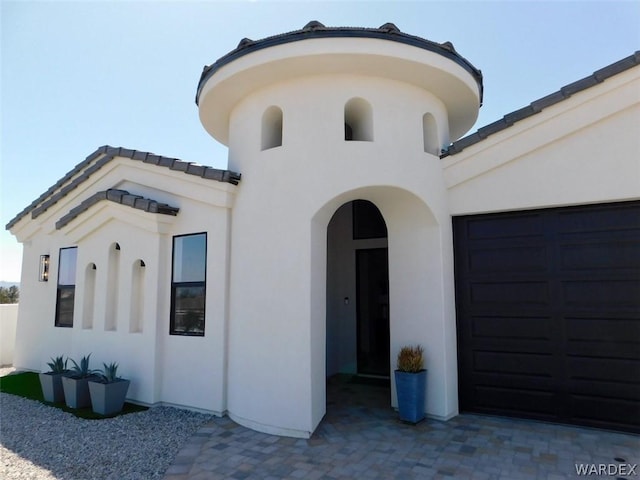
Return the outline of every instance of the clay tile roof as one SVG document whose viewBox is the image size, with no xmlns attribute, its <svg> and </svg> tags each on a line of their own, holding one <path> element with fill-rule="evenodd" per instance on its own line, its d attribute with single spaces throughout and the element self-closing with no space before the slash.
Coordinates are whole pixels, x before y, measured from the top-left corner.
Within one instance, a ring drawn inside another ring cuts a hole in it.
<svg viewBox="0 0 640 480">
<path fill-rule="evenodd" d="M 559 90 L 532 102 L 531 104 L 507 114 L 501 119 L 479 129 L 475 132 L 461 139 L 454 142 L 442 153 L 441 158 L 459 153 L 466 148 L 480 142 L 489 136 L 510 127 L 520 121 L 539 113 L 546 108 L 568 99 L 573 95 L 601 83 L 607 79 L 634 67 L 640 64 L 640 50 L 635 53 L 601 69 L 586 77 L 563 87 Z"/>
<path fill-rule="evenodd" d="M 225 65 L 247 54 L 266 48 L 302 40 L 321 38 L 375 38 L 402 43 L 437 53 L 455 62 L 469 72 L 475 79 L 479 87 L 482 102 L 482 94 L 483 88 L 481 71 L 475 67 L 467 60 L 455 51 L 451 42 L 438 43 L 416 36 L 402 32 L 395 24 L 388 22 L 377 28 L 349 27 L 328 27 L 313 19 L 301 29 L 272 36 L 257 40 L 243 38 L 235 49 L 220 58 L 212 64 L 204 67 L 198 84 L 195 101 L 199 104 L 199 96 L 204 85 L 215 72 Z"/>
<path fill-rule="evenodd" d="M 152 213 L 176 216 L 179 211 L 179 208 L 171 206 L 165 203 L 161 203 L 151 199 L 147 199 L 139 195 L 135 195 L 131 194 L 127 191 L 118 189 L 111 189 L 98 192 L 84 200 L 77 206 L 73 208 L 65 215 L 58 220 L 55 225 L 58 230 L 62 228 L 68 224 L 81 214 L 88 210 L 92 206 L 102 201 L 110 201 Z"/>
<path fill-rule="evenodd" d="M 221 170 L 176 159 L 130 149 L 105 145 L 93 152 L 29 205 L 19 213 L 6 225 L 6 229 L 10 229 L 27 214 L 31 213 L 32 218 L 36 218 L 81 184 L 88 180 L 90 176 L 116 157 L 122 157 L 137 161 L 184 172 L 186 174 L 198 176 L 203 178 L 237 185 L 241 178 L 241 174 L 225 170 Z"/>
</svg>

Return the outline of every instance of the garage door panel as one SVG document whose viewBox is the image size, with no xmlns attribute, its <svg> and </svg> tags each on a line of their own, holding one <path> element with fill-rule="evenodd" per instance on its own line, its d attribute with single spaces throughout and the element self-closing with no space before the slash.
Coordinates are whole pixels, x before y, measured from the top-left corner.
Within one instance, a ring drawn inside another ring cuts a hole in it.
<svg viewBox="0 0 640 480">
<path fill-rule="evenodd" d="M 547 339 L 539 339 L 508 337 L 481 337 L 473 340 L 471 344 L 473 352 L 491 352 L 507 354 L 533 354 L 550 355 L 554 353 L 555 349 L 554 343 Z M 505 357 L 505 361 L 512 361 L 507 359 Z"/>
<path fill-rule="evenodd" d="M 508 308 L 509 305 L 519 305 L 526 304 L 530 306 L 543 305 L 548 305 L 550 298 L 548 283 L 540 281 L 518 281 L 514 282 L 479 282 L 470 284 L 471 291 L 470 300 L 473 304 L 493 304 L 502 306 Z"/>
<path fill-rule="evenodd" d="M 542 391 L 500 387 L 485 385 L 478 385 L 475 389 L 475 395 L 476 403 L 480 411 L 488 413 L 504 412 L 513 413 L 544 414 L 544 418 L 550 417 L 556 415 L 556 407 L 557 401 L 555 393 Z"/>
<path fill-rule="evenodd" d="M 502 271 L 512 271 L 516 269 L 520 272 L 543 272 L 547 270 L 548 258 L 547 260 L 548 253 L 546 248 L 538 246 L 515 246 L 517 247 L 494 248 L 479 248 L 474 250 L 469 253 L 469 271 L 474 273 L 477 272 L 484 273 Z"/>
<path fill-rule="evenodd" d="M 483 386 L 488 388 L 514 390 L 531 391 L 551 393 L 555 393 L 557 380 L 549 375 L 522 375 L 506 373 L 484 372 L 476 372 L 472 374 L 474 387 Z M 576 393 L 581 393 L 584 391 L 577 389 Z"/>
<path fill-rule="evenodd" d="M 471 218 L 465 228 L 469 239 L 474 240 L 501 238 L 521 238 L 530 237 L 542 238 L 541 234 L 544 230 L 544 219 L 539 215 L 535 213 L 530 214 L 499 217 L 479 217 Z"/>
<path fill-rule="evenodd" d="M 628 359 L 640 363 L 639 353 L 640 347 L 636 342 L 624 342 L 618 343 L 602 342 L 569 341 L 566 343 L 565 354 L 572 356 L 589 356 L 595 358 L 609 358 Z M 636 364 L 634 371 L 640 369 Z"/>
<path fill-rule="evenodd" d="M 565 320 L 566 330 L 566 354 L 572 356 L 586 356 L 606 358 L 614 358 L 640 360 L 640 320 L 633 318 L 610 318 L 569 318 Z M 640 369 L 640 365 L 635 365 L 635 369 Z"/>
<path fill-rule="evenodd" d="M 567 391 L 570 396 L 580 395 L 585 396 L 598 397 L 606 399 L 636 402 L 640 405 L 640 385 L 636 383 L 623 383 L 612 381 L 599 381 L 595 382 L 588 380 L 574 379 L 570 379 L 567 384 L 568 386 Z"/>
<path fill-rule="evenodd" d="M 640 378 L 640 201 L 453 218 L 458 332 L 460 406 L 462 410 L 540 418 L 545 415 L 551 420 L 639 432 Z"/>
<path fill-rule="evenodd" d="M 632 230 L 636 231 L 640 229 L 640 225 L 638 221 L 638 209 L 637 202 L 625 202 L 564 209 L 555 209 L 558 217 L 557 230 L 560 233 L 588 233 L 605 232 L 609 233 L 622 232 L 628 230 Z"/>
<path fill-rule="evenodd" d="M 504 373 L 531 376 L 543 376 L 550 377 L 554 371 L 552 355 L 535 353 L 521 353 L 488 351 L 476 351 L 474 354 L 474 372 Z"/>
<path fill-rule="evenodd" d="M 632 279 L 625 280 L 597 279 L 590 279 L 588 280 L 571 280 L 562 282 L 562 292 L 564 305 L 568 307 L 578 307 L 603 310 L 620 309 L 624 309 L 629 308 L 636 309 L 640 295 L 640 280 Z"/>
<path fill-rule="evenodd" d="M 631 240 L 621 241 L 603 241 L 598 242 L 578 243 L 566 243 L 560 245 L 560 266 L 563 271 L 580 270 L 597 270 L 601 269 L 608 272 L 614 269 L 621 269 L 623 270 L 640 268 L 640 243 Z"/>
<path fill-rule="evenodd" d="M 594 358 L 582 357 L 573 357 L 569 356 L 566 361 L 567 373 L 568 378 L 594 381 L 615 382 L 623 384 L 640 384 L 640 376 L 637 369 L 638 361 L 633 359 Z"/>
<path fill-rule="evenodd" d="M 606 428 L 616 428 L 624 430 L 632 430 L 637 431 L 640 427 L 640 404 L 636 401 L 631 401 L 591 396 L 574 395 L 570 399 L 569 403 L 571 414 L 571 419 L 578 423 Z"/>
<path fill-rule="evenodd" d="M 565 322 L 568 340 L 581 341 L 592 341 L 618 343 L 631 342 L 640 347 L 640 319 L 633 317 L 623 318 L 610 316 L 608 317 L 571 317 L 565 318 Z"/>
<path fill-rule="evenodd" d="M 548 340 L 551 338 L 552 330 L 550 317 L 524 317 L 512 315 L 513 316 L 474 316 L 472 320 L 472 334 L 475 341 L 482 339 L 506 339 L 513 340 L 517 339 L 526 340 Z"/>
</svg>

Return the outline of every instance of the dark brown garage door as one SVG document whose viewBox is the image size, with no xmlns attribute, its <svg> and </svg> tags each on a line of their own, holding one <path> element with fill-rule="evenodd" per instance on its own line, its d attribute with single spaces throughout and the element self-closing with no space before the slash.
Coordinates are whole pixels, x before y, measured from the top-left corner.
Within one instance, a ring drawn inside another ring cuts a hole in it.
<svg viewBox="0 0 640 480">
<path fill-rule="evenodd" d="M 640 202 L 621 203 L 458 217 L 453 219 L 455 254 L 460 410 L 464 411 L 515 416 L 629 431 L 640 432 Z"/>
</svg>

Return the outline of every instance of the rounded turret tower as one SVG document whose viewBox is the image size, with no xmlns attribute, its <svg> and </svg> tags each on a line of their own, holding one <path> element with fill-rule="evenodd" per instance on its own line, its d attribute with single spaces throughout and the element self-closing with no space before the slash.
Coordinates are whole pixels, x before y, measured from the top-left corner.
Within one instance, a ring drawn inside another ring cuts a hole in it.
<svg viewBox="0 0 640 480">
<path fill-rule="evenodd" d="M 364 363 L 377 364 L 375 373 L 388 374 L 401 344 L 421 342 L 426 348 L 430 371 L 427 413 L 444 419 L 457 413 L 455 323 L 450 219 L 439 157 L 441 150 L 466 133 L 475 122 L 482 99 L 482 73 L 456 52 L 451 43 L 440 44 L 404 33 L 391 23 L 375 28 L 332 28 L 310 21 L 303 29 L 255 41 L 243 38 L 237 48 L 203 70 L 196 96 L 202 126 L 217 140 L 229 147 L 229 168 L 242 174 L 231 221 L 230 298 L 227 353 L 228 413 L 235 421 L 262 431 L 302 437 L 309 437 L 325 413 L 325 378 L 337 372 L 363 373 Z M 376 288 L 363 292 L 361 271 L 376 267 Z M 377 320 L 362 318 L 365 305 L 378 306 Z M 377 249 L 371 257 L 357 252 Z M 373 325 L 381 318 L 383 327 Z"/>
<path fill-rule="evenodd" d="M 270 148 L 264 141 L 263 135 L 279 137 L 280 147 L 284 135 L 291 141 L 308 143 L 318 141 L 318 128 L 337 131 L 337 139 L 342 140 L 343 123 L 329 124 L 336 115 L 321 115 L 330 107 L 326 103 L 344 99 L 353 88 L 363 95 L 372 81 L 376 97 L 397 94 L 397 90 L 408 89 L 419 99 L 419 106 L 428 117 L 420 118 L 424 123 L 418 133 L 424 133 L 422 140 L 427 153 L 439 154 L 441 148 L 465 134 L 476 121 L 482 98 L 482 75 L 474 66 L 457 53 L 450 42 L 437 43 L 401 32 L 394 24 L 388 23 L 378 28 L 329 28 L 316 21 L 311 21 L 303 29 L 255 41 L 244 38 L 235 49 L 204 69 L 198 86 L 196 98 L 202 124 L 215 139 L 230 148 L 230 162 L 241 161 L 240 146 L 259 150 Z M 410 115 L 398 115 L 402 103 L 391 109 L 371 112 L 371 103 L 377 98 L 368 98 L 368 115 L 375 115 L 380 125 L 368 124 L 353 140 L 372 141 L 374 127 L 380 136 L 378 142 L 386 139 L 385 131 L 391 133 L 385 124 L 412 123 Z M 364 112 L 355 105 L 350 109 L 343 103 L 345 120 L 357 121 Z M 276 105 L 287 100 L 287 117 L 305 119 L 301 124 L 291 123 L 283 130 L 284 110 Z M 281 109 L 272 122 L 262 118 L 271 106 Z M 302 99 L 290 89 L 301 80 L 314 80 L 318 82 L 301 82 Z M 248 102 L 253 107 L 245 119 L 241 109 Z M 257 117 L 252 114 L 261 102 L 264 108 Z M 258 134 L 256 138 L 248 137 L 248 128 Z M 324 145 L 331 138 L 320 138 Z M 402 131 L 411 132 L 416 128 L 407 128 Z"/>
</svg>

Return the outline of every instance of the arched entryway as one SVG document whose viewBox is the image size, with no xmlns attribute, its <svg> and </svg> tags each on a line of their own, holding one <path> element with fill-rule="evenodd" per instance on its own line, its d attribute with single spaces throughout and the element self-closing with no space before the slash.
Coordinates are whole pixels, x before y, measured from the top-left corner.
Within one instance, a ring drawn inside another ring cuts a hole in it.
<svg viewBox="0 0 640 480">
<path fill-rule="evenodd" d="M 390 372 L 389 302 L 389 281 L 387 227 L 383 217 L 376 205 L 368 200 L 358 199 L 346 203 L 337 209 L 327 227 L 327 246 L 326 345 L 327 377 L 339 374 L 383 378 L 389 378 Z"/>
<path fill-rule="evenodd" d="M 455 333 L 455 314 L 453 290 L 451 232 L 447 214 L 436 215 L 424 199 L 404 189 L 388 186 L 371 186 L 345 192 L 330 199 L 313 215 L 311 225 L 310 302 L 310 340 L 311 410 L 314 425 L 318 424 L 327 411 L 327 377 L 344 369 L 354 375 L 358 373 L 356 326 L 343 332 L 335 329 L 335 320 L 355 322 L 356 297 L 356 250 L 386 248 L 388 260 L 388 291 L 389 345 L 387 365 L 391 373 L 395 367 L 395 357 L 401 346 L 409 344 L 423 344 L 429 372 L 426 408 L 430 416 L 445 419 L 457 413 L 457 391 Z M 353 221 L 347 213 L 353 214 L 354 200 L 368 200 L 382 216 L 387 230 L 386 238 L 353 240 Z M 345 265 L 352 265 L 349 275 L 336 275 L 332 270 L 337 262 L 335 255 Z M 395 405 L 395 385 L 391 374 L 391 389 L 387 398 L 387 405 Z M 332 252 L 331 241 L 338 243 L 352 243 L 350 250 L 341 245 Z M 351 294 L 343 294 L 348 282 L 352 282 Z M 342 230 L 342 236 L 334 237 L 333 229 Z M 353 242 L 365 242 L 356 249 Z M 334 336 L 345 336 L 336 343 Z M 345 351 L 342 346 L 351 347 Z"/>
</svg>

